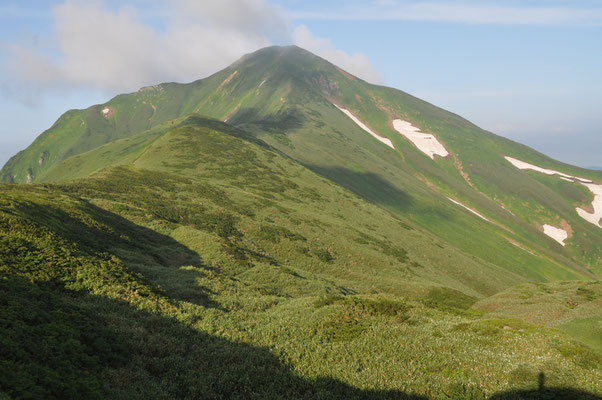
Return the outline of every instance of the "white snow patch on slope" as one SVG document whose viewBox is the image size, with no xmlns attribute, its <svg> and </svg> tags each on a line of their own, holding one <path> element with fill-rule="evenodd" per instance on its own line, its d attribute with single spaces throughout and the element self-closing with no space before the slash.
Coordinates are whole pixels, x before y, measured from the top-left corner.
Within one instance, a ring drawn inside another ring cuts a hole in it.
<svg viewBox="0 0 602 400">
<path fill-rule="evenodd" d="M 588 179 L 576 177 L 554 170 L 547 169 L 539 167 L 517 159 L 511 157 L 505 156 L 504 158 L 516 167 L 520 169 L 528 169 L 532 170 L 548 175 L 558 175 L 561 177 L 572 179 L 576 179 L 582 182 L 586 182 L 591 183 L 592 181 Z"/>
<path fill-rule="evenodd" d="M 599 227 L 602 227 L 600 224 L 600 220 L 602 217 L 602 185 L 598 184 L 588 183 L 580 183 L 587 187 L 594 195 L 594 199 L 592 204 L 594 211 L 592 214 L 580 208 L 576 208 L 577 213 L 584 219 L 590 222 Z"/>
<path fill-rule="evenodd" d="M 515 246 L 535 256 L 535 253 L 527 249 L 526 249 L 517 243 L 509 239 L 505 239 L 510 243 Z"/>
<path fill-rule="evenodd" d="M 265 79 L 259 84 L 258 88 L 260 88 L 267 80 L 267 78 Z"/>
<path fill-rule="evenodd" d="M 580 182 L 589 183 L 593 183 L 593 181 L 588 179 L 577 177 L 574 178 L 580 181 Z"/>
<path fill-rule="evenodd" d="M 580 208 L 576 208 L 577 214 L 587 221 L 601 228 L 600 221 L 602 217 L 602 185 L 598 184 L 594 184 L 591 180 L 583 178 L 572 176 L 558 171 L 542 168 L 511 157 L 505 156 L 504 158 L 516 167 L 520 169 L 530 169 L 549 175 L 559 175 L 561 179 L 568 181 L 574 182 L 573 179 L 578 180 L 580 184 L 585 186 L 594 194 L 594 198 L 592 205 L 594 212 L 590 213 Z"/>
<path fill-rule="evenodd" d="M 482 219 L 488 222 L 492 222 L 490 220 L 485 217 L 481 214 L 476 211 L 457 201 L 451 198 L 447 197 L 447 199 L 456 204 L 462 207 L 481 218 Z"/>
<path fill-rule="evenodd" d="M 394 129 L 413 143 L 417 148 L 428 156 L 433 160 L 435 155 L 438 155 L 445 158 L 449 153 L 433 134 L 427 134 L 420 132 L 419 128 L 415 127 L 409 122 L 398 119 L 392 121 Z"/>
<path fill-rule="evenodd" d="M 559 228 L 546 224 L 543 225 L 543 230 L 544 234 L 545 234 L 553 239 L 559 243 L 563 246 L 565 246 L 564 239 L 565 241 L 568 236 L 568 232 L 563 229 Z"/>
<path fill-rule="evenodd" d="M 372 135 L 375 138 L 393 149 L 395 149 L 390 139 L 382 137 L 374 132 L 369 128 L 349 111 L 334 104 L 338 109 L 344 113 L 365 131 Z"/>
<path fill-rule="evenodd" d="M 106 116 L 107 116 L 107 115 L 110 111 L 111 110 L 107 107 L 105 107 L 102 111 L 103 115 Z"/>
</svg>

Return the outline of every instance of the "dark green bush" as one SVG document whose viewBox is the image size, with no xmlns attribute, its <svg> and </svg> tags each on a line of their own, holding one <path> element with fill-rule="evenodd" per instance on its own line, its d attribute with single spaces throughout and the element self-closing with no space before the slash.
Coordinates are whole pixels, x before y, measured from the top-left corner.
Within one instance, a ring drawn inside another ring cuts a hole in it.
<svg viewBox="0 0 602 400">
<path fill-rule="evenodd" d="M 477 299 L 454 289 L 443 287 L 436 287 L 431 289 L 423 300 L 423 303 L 429 307 L 447 310 L 453 309 L 466 310 L 470 308 L 475 303 Z"/>
<path fill-rule="evenodd" d="M 313 254 L 321 261 L 327 263 L 332 263 L 335 259 L 335 258 L 329 249 L 315 249 L 317 250 L 313 250 Z"/>
<path fill-rule="evenodd" d="M 284 227 L 272 225 L 263 225 L 260 227 L 259 236 L 261 238 L 270 241 L 274 243 L 279 243 L 282 238 L 285 238 L 290 240 L 303 241 L 307 240 L 304 236 L 295 233 Z"/>
</svg>

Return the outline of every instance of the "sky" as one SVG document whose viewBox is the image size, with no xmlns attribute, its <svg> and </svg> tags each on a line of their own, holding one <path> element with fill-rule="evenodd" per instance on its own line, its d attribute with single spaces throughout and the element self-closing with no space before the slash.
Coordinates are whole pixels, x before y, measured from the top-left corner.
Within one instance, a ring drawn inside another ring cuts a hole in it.
<svg viewBox="0 0 602 400">
<path fill-rule="evenodd" d="M 126 0 L 38 0 L 34 1 L 0 0 L 0 165 L 28 145 L 66 110 L 104 103 L 115 95 L 162 82 L 190 82 L 210 75 L 246 54 L 266 46 L 296 44 L 371 82 L 397 88 L 465 117 L 482 128 L 525 144 L 559 160 L 584 167 L 602 165 L 602 1 L 594 0 L 339 0 Z"/>
</svg>

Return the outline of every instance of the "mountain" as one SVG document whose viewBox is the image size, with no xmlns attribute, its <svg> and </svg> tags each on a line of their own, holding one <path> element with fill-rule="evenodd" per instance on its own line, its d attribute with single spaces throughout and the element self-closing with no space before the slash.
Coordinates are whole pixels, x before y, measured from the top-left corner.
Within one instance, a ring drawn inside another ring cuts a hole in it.
<svg viewBox="0 0 602 400">
<path fill-rule="evenodd" d="M 295 47 L 269 47 L 246 56 L 225 70 L 191 84 L 162 84 L 117 97 L 104 104 L 70 111 L 1 169 L 2 180 L 31 185 L 0 185 L 0 296 L 3 345 L 10 350 L 0 355 L 0 393 L 10 397 L 189 398 L 413 398 L 515 398 L 537 387 L 539 372 L 546 374 L 550 395 L 585 396 L 602 391 L 600 341 L 595 332 L 600 320 L 601 237 L 595 193 L 602 181 L 602 173 L 562 164 L 531 149 L 485 131 L 459 117 L 395 89 L 368 84 L 312 54 Z"/>
<path fill-rule="evenodd" d="M 602 182 L 602 173 L 559 163 L 529 148 L 482 130 L 462 118 L 397 90 L 368 84 L 305 50 L 294 46 L 267 48 L 246 56 L 231 66 L 207 78 L 185 85 L 171 83 L 144 88 L 135 93 L 117 96 L 105 104 L 67 112 L 29 147 L 8 161 L 1 173 L 3 181 L 26 182 L 54 181 L 84 176 L 104 166 L 128 162 L 137 149 L 142 149 L 169 127 L 173 119 L 196 113 L 216 118 L 248 131 L 278 150 L 316 172 L 398 215 L 411 215 L 415 222 L 462 250 L 532 279 L 542 280 L 596 275 L 602 271 L 600 223 L 580 217 L 578 207 L 586 214 L 596 204 L 594 220 L 602 211 L 599 200 L 593 204 L 596 187 L 582 185 L 586 181 Z M 435 134 L 425 139 L 438 143 L 449 154 L 428 156 L 395 129 L 394 120 L 404 121 L 398 128 L 420 136 L 411 127 Z M 567 176 L 548 175 L 518 168 L 503 156 L 548 170 L 560 171 Z M 81 155 L 101 146 L 126 137 L 132 141 L 123 149 L 106 148 L 94 157 Z M 346 110 L 391 145 L 375 139 L 338 108 Z M 582 177 L 583 182 L 566 176 Z"/>
</svg>

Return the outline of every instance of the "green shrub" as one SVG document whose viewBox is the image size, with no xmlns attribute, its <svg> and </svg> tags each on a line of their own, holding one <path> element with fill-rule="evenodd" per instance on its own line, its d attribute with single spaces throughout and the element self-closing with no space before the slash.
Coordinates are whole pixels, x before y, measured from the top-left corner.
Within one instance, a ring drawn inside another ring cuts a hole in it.
<svg viewBox="0 0 602 400">
<path fill-rule="evenodd" d="M 349 315 L 344 315 L 324 323 L 319 328 L 319 332 L 325 340 L 335 342 L 339 341 L 344 342 L 351 341 L 359 337 L 369 328 L 369 324 L 365 320 Z"/>
<path fill-rule="evenodd" d="M 579 343 L 574 342 L 572 343 L 566 343 L 557 345 L 556 348 L 560 354 L 568 358 L 572 358 L 577 364 L 587 368 L 600 368 L 602 365 L 602 357 L 595 353 L 587 347 Z"/>
<path fill-rule="evenodd" d="M 345 298 L 344 296 L 331 294 L 327 294 L 327 295 L 320 297 L 318 300 L 314 301 L 314 305 L 316 308 L 320 308 L 326 306 L 334 304 L 341 304 L 344 302 Z"/>
<path fill-rule="evenodd" d="M 538 378 L 539 374 L 537 370 L 528 365 L 522 364 L 515 369 L 511 372 L 508 381 L 510 385 L 523 388 L 528 387 L 537 387 L 538 383 Z"/>
<path fill-rule="evenodd" d="M 321 261 L 327 263 L 332 263 L 335 259 L 334 255 L 332 253 L 329 249 L 315 249 L 317 250 L 313 250 L 313 254 Z"/>
<path fill-rule="evenodd" d="M 284 227 L 272 225 L 261 225 L 259 233 L 259 238 L 270 241 L 273 243 L 279 243 L 282 238 L 299 241 L 306 241 L 307 239 L 301 235 L 295 233 Z"/>
<path fill-rule="evenodd" d="M 487 398 L 484 392 L 478 387 L 474 385 L 454 383 L 448 384 L 443 388 L 441 398 L 445 399 L 462 400 L 484 400 Z"/>
<path fill-rule="evenodd" d="M 590 289 L 583 287 L 578 287 L 576 290 L 576 294 L 580 296 L 584 296 L 587 301 L 592 301 L 596 299 L 597 295 Z"/>
<path fill-rule="evenodd" d="M 408 260 L 407 251 L 400 247 L 394 245 L 388 241 L 379 239 L 369 235 L 362 233 L 361 232 L 359 237 L 354 239 L 355 242 L 359 244 L 368 244 L 372 246 L 376 250 L 394 258 L 399 262 L 402 263 L 406 262 Z"/>
<path fill-rule="evenodd" d="M 385 316 L 391 317 L 395 316 L 399 317 L 404 316 L 406 312 L 410 310 L 411 307 L 403 301 L 386 298 L 368 298 L 356 296 L 345 296 L 329 294 L 320 298 L 314 302 L 314 307 L 319 308 L 330 305 L 342 305 L 351 312 L 355 313 L 356 315 Z"/>
<path fill-rule="evenodd" d="M 422 302 L 429 307 L 447 310 L 454 309 L 465 310 L 469 309 L 476 301 L 477 299 L 454 289 L 443 287 L 437 287 L 431 289 L 427 294 L 426 298 Z"/>
</svg>

